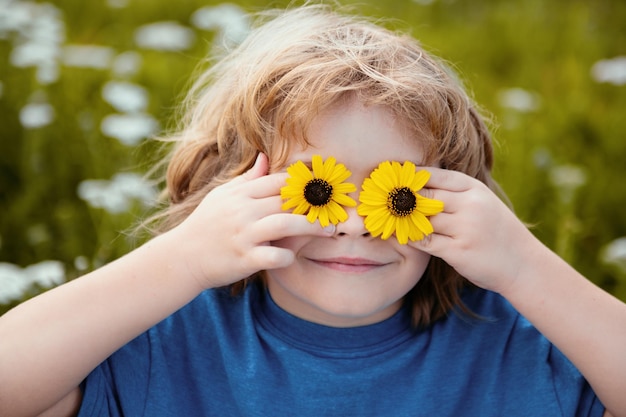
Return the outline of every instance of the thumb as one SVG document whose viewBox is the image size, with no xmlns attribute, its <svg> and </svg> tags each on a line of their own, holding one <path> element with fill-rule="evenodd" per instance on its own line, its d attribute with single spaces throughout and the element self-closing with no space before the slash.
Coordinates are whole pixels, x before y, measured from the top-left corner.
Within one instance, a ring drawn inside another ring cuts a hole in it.
<svg viewBox="0 0 626 417">
<path fill-rule="evenodd" d="M 423 237 L 421 240 L 411 241 L 408 242 L 409 246 L 426 253 L 432 256 L 441 257 L 437 246 L 440 242 L 439 241 L 444 237 L 436 235 L 434 232 Z"/>
<path fill-rule="evenodd" d="M 266 175 L 268 172 L 269 165 L 269 161 L 267 155 L 263 153 L 259 153 L 252 168 L 246 172 L 242 175 L 245 180 L 250 180 Z"/>
</svg>

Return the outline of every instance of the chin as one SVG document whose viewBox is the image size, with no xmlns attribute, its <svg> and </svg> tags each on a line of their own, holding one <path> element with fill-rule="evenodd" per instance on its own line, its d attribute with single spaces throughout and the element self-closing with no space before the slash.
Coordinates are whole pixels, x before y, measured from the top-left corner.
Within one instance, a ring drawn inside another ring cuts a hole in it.
<svg viewBox="0 0 626 417">
<path fill-rule="evenodd" d="M 303 319 L 335 327 L 350 327 L 366 325 L 376 323 L 384 320 L 390 317 L 398 311 L 402 304 L 402 298 L 395 300 L 382 301 L 362 299 L 356 299 L 352 296 L 342 296 L 332 298 L 326 297 L 318 302 L 308 302 L 311 309 L 308 311 L 302 310 L 300 315 L 295 313 Z"/>
</svg>

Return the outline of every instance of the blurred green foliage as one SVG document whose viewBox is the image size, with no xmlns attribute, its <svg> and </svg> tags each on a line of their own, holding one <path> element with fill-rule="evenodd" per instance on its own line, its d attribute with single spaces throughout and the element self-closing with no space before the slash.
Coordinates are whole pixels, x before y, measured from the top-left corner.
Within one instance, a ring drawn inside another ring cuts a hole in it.
<svg viewBox="0 0 626 417">
<path fill-rule="evenodd" d="M 493 116 L 497 151 L 495 175 L 507 193 L 520 217 L 531 224 L 537 236 L 593 281 L 626 301 L 626 272 L 600 259 L 604 246 L 626 234 L 625 133 L 626 84 L 596 81 L 591 70 L 598 61 L 626 55 L 626 2 L 619 0 L 554 0 L 476 0 L 394 1 L 360 0 L 354 9 L 379 18 L 390 28 L 410 31 L 427 49 L 442 57 L 456 70 L 477 101 Z M 150 210 L 137 203 L 121 214 L 91 206 L 77 195 L 78 186 L 86 179 L 110 179 L 118 172 L 146 172 L 161 154 L 161 148 L 147 140 L 132 147 L 102 133 L 101 121 L 116 110 L 102 97 L 103 85 L 117 77 L 110 68 L 90 68 L 65 65 L 59 56 L 59 76 L 54 82 L 40 83 L 35 67 L 16 67 L 11 60 L 21 35 L 8 32 L 0 40 L 0 261 L 25 267 L 50 258 L 65 263 L 68 280 L 124 254 L 139 242 L 124 233 Z M 120 79 L 145 87 L 149 94 L 148 111 L 164 130 L 175 122 L 175 109 L 199 61 L 210 52 L 215 32 L 196 28 L 189 22 L 193 12 L 202 7 L 222 4 L 214 1 L 116 0 L 54 0 L 63 29 L 62 45 L 96 45 L 110 47 L 115 54 L 136 50 L 142 61 L 137 71 Z M 139 49 L 134 36 L 141 25 L 170 20 L 193 29 L 196 39 L 190 47 L 176 52 Z M 26 128 L 20 121 L 21 110 L 32 101 L 46 101 L 53 110 L 53 119 L 42 127 Z M 248 12 L 289 5 L 290 1 L 241 1 L 236 4 Z M 32 296 L 43 288 L 33 288 L 24 297 Z M 20 300 L 0 307 L 0 314 Z"/>
</svg>

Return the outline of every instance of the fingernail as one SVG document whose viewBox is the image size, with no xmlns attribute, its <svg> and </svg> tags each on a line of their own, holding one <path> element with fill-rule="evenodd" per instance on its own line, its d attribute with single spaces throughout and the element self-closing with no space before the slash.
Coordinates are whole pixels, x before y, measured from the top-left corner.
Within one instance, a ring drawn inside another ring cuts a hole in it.
<svg viewBox="0 0 626 417">
<path fill-rule="evenodd" d="M 329 224 L 329 225 L 324 227 L 323 230 L 325 233 L 330 234 L 334 234 L 336 227 L 334 224 Z"/>
</svg>

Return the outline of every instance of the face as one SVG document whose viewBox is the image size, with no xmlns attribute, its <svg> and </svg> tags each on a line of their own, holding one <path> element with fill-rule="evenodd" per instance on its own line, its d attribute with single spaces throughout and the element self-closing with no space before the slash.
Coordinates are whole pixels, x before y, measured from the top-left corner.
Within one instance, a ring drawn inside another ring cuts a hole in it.
<svg viewBox="0 0 626 417">
<path fill-rule="evenodd" d="M 302 236 L 286 238 L 271 244 L 293 250 L 296 259 L 289 267 L 268 271 L 267 283 L 271 296 L 277 304 L 290 313 L 306 320 L 335 327 L 359 326 L 382 321 L 397 312 L 405 295 L 418 281 L 427 267 L 430 256 L 407 245 L 400 245 L 393 236 L 387 240 L 372 237 L 364 227 L 363 218 L 357 214 L 356 207 L 346 207 L 348 220 L 337 225 L 335 234 L 331 237 Z M 324 159 L 333 155 L 339 163 L 343 163 L 353 174 L 347 181 L 357 185 L 357 191 L 350 196 L 357 201 L 361 183 L 382 161 L 411 161 L 418 165 L 422 163 L 423 152 L 416 140 L 410 138 L 403 126 L 386 108 L 379 106 L 365 107 L 356 101 L 340 103 L 323 112 L 315 119 L 307 133 L 312 146 L 294 151 L 290 156 L 288 164 L 301 160 L 309 165 L 313 155 L 320 154 Z"/>
</svg>

